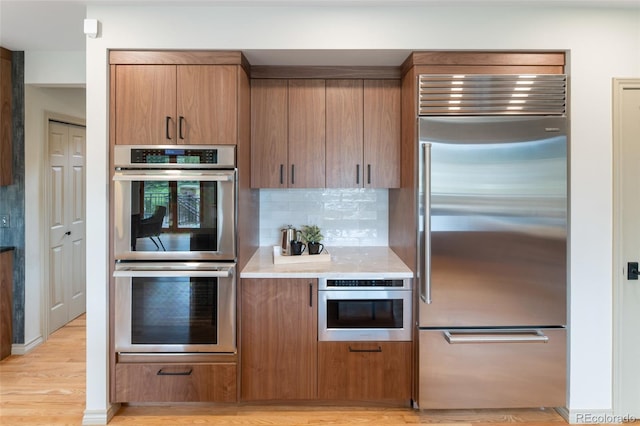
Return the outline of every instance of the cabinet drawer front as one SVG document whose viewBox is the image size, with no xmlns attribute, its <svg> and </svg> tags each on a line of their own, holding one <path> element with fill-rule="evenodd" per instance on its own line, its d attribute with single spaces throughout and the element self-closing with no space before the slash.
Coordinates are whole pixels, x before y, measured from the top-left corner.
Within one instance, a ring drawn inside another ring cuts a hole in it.
<svg viewBox="0 0 640 426">
<path fill-rule="evenodd" d="M 463 409 L 486 408 L 549 407 L 565 406 L 566 396 L 566 331 L 562 329 L 542 329 L 540 334 L 530 334 L 530 341 L 525 341 L 527 336 L 522 334 L 514 335 L 515 341 L 509 341 L 509 334 L 500 331 L 496 334 L 487 333 L 476 335 L 451 331 L 449 337 L 444 330 L 420 331 L 419 340 L 419 405 L 421 409 Z"/>
<path fill-rule="evenodd" d="M 320 399 L 339 400 L 395 401 L 409 400 L 411 396 L 411 342 L 318 342 L 318 387 Z"/>
<path fill-rule="evenodd" d="M 208 364 L 160 364 L 118 363 L 116 367 L 115 385 L 117 402 L 236 402 L 237 398 L 236 388 L 236 364 L 232 363 Z"/>
</svg>

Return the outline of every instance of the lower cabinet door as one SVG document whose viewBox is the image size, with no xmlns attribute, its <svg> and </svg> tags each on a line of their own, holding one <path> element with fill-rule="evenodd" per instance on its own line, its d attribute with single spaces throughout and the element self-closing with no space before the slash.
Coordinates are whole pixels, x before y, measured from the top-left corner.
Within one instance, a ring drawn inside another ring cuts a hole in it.
<svg viewBox="0 0 640 426">
<path fill-rule="evenodd" d="M 237 402 L 236 364 L 232 363 L 206 364 L 166 364 L 144 363 L 117 363 L 115 374 L 116 402 Z"/>
<path fill-rule="evenodd" d="M 566 406 L 566 329 L 541 329 L 532 331 L 512 330 L 431 330 L 419 332 L 419 387 L 418 404 L 420 409 L 472 409 L 495 408 L 559 407 Z"/>
<path fill-rule="evenodd" d="M 318 342 L 318 391 L 320 399 L 337 400 L 383 401 L 409 402 L 411 396 L 411 342 Z"/>
</svg>

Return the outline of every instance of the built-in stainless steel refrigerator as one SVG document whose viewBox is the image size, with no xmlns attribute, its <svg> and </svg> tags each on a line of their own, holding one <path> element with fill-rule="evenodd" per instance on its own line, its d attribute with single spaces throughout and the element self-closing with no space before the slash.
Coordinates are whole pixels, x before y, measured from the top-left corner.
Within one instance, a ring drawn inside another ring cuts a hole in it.
<svg viewBox="0 0 640 426">
<path fill-rule="evenodd" d="M 418 372 L 417 405 L 423 409 L 543 407 L 565 406 L 566 392 L 567 257 L 568 163 L 567 120 L 562 107 L 560 113 L 528 115 L 524 111 L 485 115 L 481 109 L 467 116 L 459 109 L 448 115 L 419 116 L 418 170 L 418 265 L 419 297 L 417 301 Z"/>
</svg>

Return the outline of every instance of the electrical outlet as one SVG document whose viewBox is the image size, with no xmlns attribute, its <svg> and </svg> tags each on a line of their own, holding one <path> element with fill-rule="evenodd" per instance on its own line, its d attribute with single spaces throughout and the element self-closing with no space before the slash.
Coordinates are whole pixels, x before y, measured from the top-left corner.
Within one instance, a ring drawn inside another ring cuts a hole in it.
<svg viewBox="0 0 640 426">
<path fill-rule="evenodd" d="M 10 226 L 10 218 L 9 214 L 0 214 L 0 228 L 9 228 Z"/>
</svg>

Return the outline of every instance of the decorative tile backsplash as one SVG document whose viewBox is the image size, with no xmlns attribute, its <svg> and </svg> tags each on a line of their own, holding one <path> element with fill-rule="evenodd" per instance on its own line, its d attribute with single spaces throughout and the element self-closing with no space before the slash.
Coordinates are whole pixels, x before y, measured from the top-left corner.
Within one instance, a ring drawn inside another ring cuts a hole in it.
<svg viewBox="0 0 640 426">
<path fill-rule="evenodd" d="M 384 189 L 261 189 L 260 194 L 260 246 L 276 245 L 280 243 L 280 229 L 290 224 L 298 230 L 304 225 L 316 224 L 320 227 L 324 237 L 323 244 L 330 246 L 388 246 L 388 190 Z"/>
</svg>

